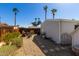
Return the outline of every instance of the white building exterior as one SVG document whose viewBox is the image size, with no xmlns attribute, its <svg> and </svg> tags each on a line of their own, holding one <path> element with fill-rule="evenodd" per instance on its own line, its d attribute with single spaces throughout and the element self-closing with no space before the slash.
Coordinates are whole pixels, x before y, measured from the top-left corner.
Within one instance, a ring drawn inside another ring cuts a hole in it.
<svg viewBox="0 0 79 59">
<path fill-rule="evenodd" d="M 78 46 L 79 48 L 79 27 L 71 33 L 72 37 L 72 47 Z"/>
<path fill-rule="evenodd" d="M 79 21 L 73 20 L 63 19 L 59 19 L 51 20 L 53 19 L 49 20 L 49 19 L 45 21 L 41 24 L 41 33 L 46 33 L 46 36 L 52 38 L 52 40 L 59 44 L 61 43 L 64 44 L 69 44 L 73 41 L 71 41 L 71 37 L 70 33 L 74 30 L 74 26 L 79 23 Z"/>
</svg>

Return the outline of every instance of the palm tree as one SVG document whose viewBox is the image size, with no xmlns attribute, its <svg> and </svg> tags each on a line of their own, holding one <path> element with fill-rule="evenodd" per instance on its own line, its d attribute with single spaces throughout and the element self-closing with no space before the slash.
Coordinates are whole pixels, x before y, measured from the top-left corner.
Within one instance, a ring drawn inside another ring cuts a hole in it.
<svg viewBox="0 0 79 59">
<path fill-rule="evenodd" d="M 32 25 L 37 27 L 37 26 L 41 24 L 40 18 L 37 18 L 36 17 L 34 22 L 32 22 Z M 38 19 L 38 21 L 36 20 Z"/>
<path fill-rule="evenodd" d="M 35 22 L 37 22 L 37 18 L 35 18 Z"/>
<path fill-rule="evenodd" d="M 19 11 L 17 8 L 13 8 L 14 16 L 14 26 L 16 26 L 16 16 Z"/>
<path fill-rule="evenodd" d="M 42 24 L 41 23 L 40 18 L 38 18 L 38 25 Z"/>
<path fill-rule="evenodd" d="M 43 7 L 45 12 L 45 21 L 47 18 L 47 7 L 48 9 L 47 5 Z"/>
<path fill-rule="evenodd" d="M 57 12 L 57 9 L 52 9 L 51 11 L 53 15 L 53 21 L 55 17 L 55 13 Z"/>
<path fill-rule="evenodd" d="M 40 18 L 37 19 L 40 20 Z"/>
<path fill-rule="evenodd" d="M 37 19 L 36 17 L 34 22 L 32 22 L 33 27 L 34 26 L 37 26 L 36 21 L 37 23 Z"/>
</svg>

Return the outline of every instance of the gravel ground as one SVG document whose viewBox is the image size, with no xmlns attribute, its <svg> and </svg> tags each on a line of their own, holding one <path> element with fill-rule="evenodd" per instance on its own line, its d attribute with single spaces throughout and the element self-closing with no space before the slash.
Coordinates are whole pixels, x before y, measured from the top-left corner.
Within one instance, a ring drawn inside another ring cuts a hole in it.
<svg viewBox="0 0 79 59">
<path fill-rule="evenodd" d="M 44 39 L 39 36 L 35 36 L 33 40 L 33 42 L 37 43 L 35 44 L 39 46 L 43 53 L 47 56 L 73 56 L 74 55 L 71 48 L 71 45 L 66 45 L 64 46 L 56 44 L 56 43 L 49 39 Z"/>
</svg>

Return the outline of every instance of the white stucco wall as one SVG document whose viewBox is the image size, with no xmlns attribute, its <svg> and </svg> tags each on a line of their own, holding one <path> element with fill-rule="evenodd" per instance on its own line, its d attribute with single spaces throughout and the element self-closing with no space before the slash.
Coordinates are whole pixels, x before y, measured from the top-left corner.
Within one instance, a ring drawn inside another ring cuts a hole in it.
<svg viewBox="0 0 79 59">
<path fill-rule="evenodd" d="M 76 26 L 77 22 L 68 21 L 70 22 L 66 21 L 62 21 L 61 24 L 61 37 L 64 37 L 62 38 L 61 39 L 61 43 L 64 44 L 71 44 L 72 42 L 72 38 L 70 34 L 72 31 L 73 33 L 74 27 L 75 24 Z M 67 34 L 64 34 L 65 33 Z"/>
<path fill-rule="evenodd" d="M 62 33 L 69 33 L 70 34 L 74 29 L 74 24 L 75 26 L 78 22 L 79 24 L 79 21 L 71 21 L 73 20 L 70 21 L 66 20 L 68 21 L 63 21 L 62 19 L 61 23 L 59 20 L 58 21 L 48 20 L 46 21 L 41 25 L 41 29 L 42 31 L 40 32 L 45 32 L 47 36 L 47 37 L 51 37 L 52 39 L 53 40 L 57 42 L 55 43 L 60 43 L 61 41 L 61 37 L 60 37 L 59 37 L 59 33 L 60 33 L 60 35 L 61 36 Z M 60 22 L 60 31 L 61 32 L 59 32 L 59 28 L 59 22 Z M 68 42 L 66 40 L 63 41 Z"/>
<path fill-rule="evenodd" d="M 79 29 L 74 33 L 72 33 L 72 45 L 73 47 L 77 45 L 79 45 Z"/>
<path fill-rule="evenodd" d="M 55 43 L 60 43 L 59 38 L 59 24 L 60 23 L 51 21 L 47 21 L 43 23 L 41 27 L 42 30 L 45 31 L 47 37 L 51 37 L 52 39 L 53 40 L 57 42 Z"/>
<path fill-rule="evenodd" d="M 71 33 L 74 29 L 74 25 L 78 24 L 76 23 L 78 22 L 72 22 L 68 21 L 70 22 L 66 21 L 62 21 L 61 26 L 61 33 Z"/>
</svg>

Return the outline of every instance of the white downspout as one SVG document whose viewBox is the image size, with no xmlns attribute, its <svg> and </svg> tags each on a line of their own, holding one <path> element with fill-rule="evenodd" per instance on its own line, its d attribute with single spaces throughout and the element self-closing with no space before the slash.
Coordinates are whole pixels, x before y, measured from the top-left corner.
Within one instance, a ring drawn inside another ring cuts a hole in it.
<svg viewBox="0 0 79 59">
<path fill-rule="evenodd" d="M 61 43 L 61 21 L 59 21 L 59 43 Z"/>
</svg>

